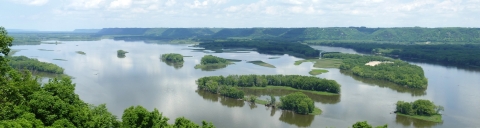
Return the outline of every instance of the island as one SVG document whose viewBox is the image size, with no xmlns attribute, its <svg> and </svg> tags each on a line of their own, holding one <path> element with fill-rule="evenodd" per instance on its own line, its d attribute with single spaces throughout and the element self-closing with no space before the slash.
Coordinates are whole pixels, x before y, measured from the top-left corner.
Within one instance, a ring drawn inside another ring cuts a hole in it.
<svg viewBox="0 0 480 128">
<path fill-rule="evenodd" d="M 129 52 L 122 50 L 117 50 L 117 57 L 120 58 L 125 58 L 126 57 L 125 54 Z"/>
<path fill-rule="evenodd" d="M 265 62 L 258 60 L 256 61 L 249 61 L 246 63 L 251 63 L 257 65 L 265 67 L 273 68 L 277 68 L 275 66 Z"/>
<path fill-rule="evenodd" d="M 352 72 L 354 75 L 366 78 L 389 81 L 398 85 L 410 88 L 424 89 L 427 87 L 428 83 L 427 79 L 424 75 L 423 69 L 419 66 L 410 64 L 407 62 L 401 60 L 388 58 L 381 56 L 360 55 L 356 54 L 334 53 L 322 53 L 322 58 L 341 59 L 342 63 L 339 68 L 342 70 Z"/>
<path fill-rule="evenodd" d="M 206 55 L 202 57 L 201 62 L 201 63 L 196 65 L 194 68 L 196 69 L 200 69 L 204 71 L 212 71 L 218 69 L 224 68 L 233 63 L 231 62 L 233 61 L 228 61 L 230 60 L 226 59 L 211 55 Z"/>
<path fill-rule="evenodd" d="M 437 106 L 432 102 L 428 100 L 420 99 L 413 102 L 409 102 L 399 101 L 396 104 L 396 108 L 395 112 L 396 114 L 401 116 L 405 116 L 418 119 L 423 120 L 434 122 L 442 122 L 442 115 L 438 112 L 443 111 L 444 111 L 444 107 L 442 106 Z"/>
<path fill-rule="evenodd" d="M 311 75 L 319 75 L 320 74 L 330 72 L 328 70 L 322 69 L 313 69 L 308 73 Z"/>
<path fill-rule="evenodd" d="M 162 54 L 161 57 L 160 57 L 162 61 L 166 63 L 167 65 L 172 66 L 176 69 L 178 69 L 182 67 L 183 67 L 184 60 L 182 55 L 177 53 L 168 53 L 166 54 Z"/>
</svg>

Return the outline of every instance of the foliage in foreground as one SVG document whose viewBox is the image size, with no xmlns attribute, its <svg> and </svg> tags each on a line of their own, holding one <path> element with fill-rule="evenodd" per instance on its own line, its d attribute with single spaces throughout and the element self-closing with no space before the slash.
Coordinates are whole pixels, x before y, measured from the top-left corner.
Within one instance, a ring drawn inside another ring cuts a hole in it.
<svg viewBox="0 0 480 128">
<path fill-rule="evenodd" d="M 351 126 L 353 127 L 351 128 L 373 128 L 372 125 L 368 124 L 368 122 L 366 121 L 362 121 L 364 122 L 357 122 Z M 388 128 L 388 124 L 384 124 L 386 125 L 374 127 L 377 128 Z"/>
<path fill-rule="evenodd" d="M 112 128 L 123 127 L 145 127 L 161 126 L 170 127 L 189 127 L 198 128 L 200 126 L 184 118 L 177 118 L 175 124 L 167 124 L 168 118 L 162 116 L 156 109 L 152 112 L 149 112 L 141 106 L 127 108 L 122 117 L 122 121 L 119 121 L 116 116 L 108 111 L 105 104 L 97 106 L 91 105 L 81 100 L 75 92 L 75 84 L 67 77 L 59 79 L 52 79 L 43 85 L 37 82 L 37 78 L 33 77 L 30 72 L 26 71 L 21 73 L 15 70 L 7 64 L 8 60 L 5 56 L 9 53 L 13 38 L 9 37 L 3 27 L 0 27 L 0 106 L 0 127 L 82 127 L 89 128 L 108 127 Z M 210 123 L 202 122 L 203 127 L 215 127 Z"/>
</svg>

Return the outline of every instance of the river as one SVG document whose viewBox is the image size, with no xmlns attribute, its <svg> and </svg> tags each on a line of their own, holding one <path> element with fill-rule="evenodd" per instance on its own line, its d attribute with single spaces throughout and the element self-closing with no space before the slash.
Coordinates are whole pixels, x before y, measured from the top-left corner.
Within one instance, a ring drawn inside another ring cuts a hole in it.
<svg viewBox="0 0 480 128">
<path fill-rule="evenodd" d="M 294 61 L 302 59 L 286 55 L 265 55 L 253 51 L 241 52 L 215 53 L 207 51 L 196 50 L 188 45 L 159 44 L 145 43 L 140 41 L 132 42 L 118 41 L 106 39 L 98 41 L 65 41 L 60 44 L 49 44 L 13 46 L 12 49 L 22 49 L 14 55 L 22 55 L 53 63 L 65 68 L 65 73 L 73 77 L 76 84 L 76 93 L 86 102 L 96 105 L 106 103 L 109 110 L 120 118 L 124 109 L 131 106 L 140 105 L 150 110 L 156 108 L 171 120 L 168 122 L 173 123 L 175 118 L 183 116 L 197 123 L 203 120 L 212 122 L 218 127 L 242 128 L 251 127 L 348 127 L 358 121 L 366 121 L 375 126 L 387 124 L 391 127 L 474 127 L 480 126 L 480 99 L 480 92 L 480 72 L 426 63 L 410 62 L 422 67 L 429 82 L 428 88 L 424 90 L 415 90 L 402 88 L 387 82 L 364 79 L 353 76 L 338 69 L 330 68 L 328 73 L 318 75 L 318 77 L 336 80 L 342 86 L 340 96 L 328 96 L 308 95 L 314 100 L 317 107 L 323 110 L 323 114 L 315 116 L 300 115 L 287 111 L 276 110 L 260 105 L 255 105 L 197 90 L 196 79 L 206 76 L 237 74 L 286 74 L 309 75 L 308 73 L 313 67 L 313 63 L 304 63 L 295 67 Z M 444 106 L 443 123 L 434 123 L 397 116 L 391 113 L 395 110 L 395 104 L 398 100 L 413 101 L 417 99 L 425 99 L 432 100 L 435 104 Z M 227 67 L 212 71 L 204 71 L 192 68 L 200 62 L 201 57 L 208 54 L 230 59 L 244 60 Z M 168 65 L 159 59 L 162 53 L 179 53 L 186 56 L 184 65 L 176 68 Z M 278 97 L 292 92 L 275 90 L 269 91 L 245 90 L 247 94 L 254 94 L 263 99 L 270 94 Z M 318 46 L 311 47 L 325 51 L 333 51 L 351 53 L 357 53 L 352 49 Z M 261 67 L 245 61 L 261 60 L 275 66 L 276 68 Z M 121 49 L 129 52 L 124 58 L 118 57 L 116 51 Z M 82 50 L 86 55 L 75 53 Z M 67 61 L 53 60 L 55 59 L 63 59 Z"/>
</svg>

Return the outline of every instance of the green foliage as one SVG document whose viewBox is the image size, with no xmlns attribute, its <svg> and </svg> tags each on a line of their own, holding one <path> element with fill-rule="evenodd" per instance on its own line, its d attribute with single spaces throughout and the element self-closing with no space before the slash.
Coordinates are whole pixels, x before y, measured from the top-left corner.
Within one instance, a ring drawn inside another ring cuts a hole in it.
<svg viewBox="0 0 480 128">
<path fill-rule="evenodd" d="M 32 58 L 28 58 L 24 56 L 15 56 L 13 57 L 9 57 L 7 58 L 11 60 L 7 63 L 13 68 L 22 70 L 23 69 L 27 69 L 31 71 L 35 71 L 51 73 L 59 74 L 63 74 L 64 70 L 64 69 L 54 64 L 50 63 L 43 62 L 39 61 L 36 59 Z"/>
<path fill-rule="evenodd" d="M 126 57 L 125 54 L 129 52 L 122 50 L 117 50 L 117 57 L 120 58 L 125 58 Z"/>
<path fill-rule="evenodd" d="M 276 98 L 272 95 L 270 95 L 270 100 L 269 105 L 270 105 L 274 106 L 276 102 Z"/>
<path fill-rule="evenodd" d="M 436 106 L 432 101 L 420 99 L 413 102 L 409 102 L 399 101 L 396 103 L 396 110 L 395 112 L 407 115 L 411 115 L 413 116 L 417 115 L 422 116 L 429 116 L 438 115 L 439 113 L 439 111 L 443 111 L 443 107 L 441 106 Z"/>
<path fill-rule="evenodd" d="M 220 76 L 216 76 L 204 77 L 197 79 L 197 84 L 199 88 L 203 88 L 207 86 L 207 82 L 212 81 L 218 83 L 218 85 L 224 85 L 242 87 L 266 87 L 267 85 L 278 86 L 285 86 L 303 90 L 321 91 L 333 93 L 340 93 L 340 85 L 336 81 L 319 78 L 311 76 L 289 75 L 255 75 L 230 75 L 226 77 Z"/>
<path fill-rule="evenodd" d="M 219 93 L 224 96 L 233 98 L 240 99 L 244 97 L 244 92 L 234 87 L 222 85 L 219 85 L 218 82 L 211 80 L 210 80 L 205 83 L 201 85 L 200 84 L 198 85 L 199 89 L 201 89 L 214 93 Z"/>
<path fill-rule="evenodd" d="M 357 122 L 351 126 L 353 127 L 351 128 L 373 128 L 369 123 L 368 125 L 367 121 L 364 121 L 362 122 Z"/>
<path fill-rule="evenodd" d="M 372 125 L 368 124 L 368 122 L 366 121 L 362 121 L 364 122 L 357 122 L 351 126 L 353 127 L 351 128 L 373 128 Z M 388 124 L 386 124 L 381 126 L 377 126 L 374 128 L 388 128 Z"/>
<path fill-rule="evenodd" d="M 226 59 L 211 55 L 204 55 L 206 56 L 202 57 L 201 62 L 202 65 L 213 64 L 223 64 L 228 63 L 228 59 L 227 61 Z"/>
<path fill-rule="evenodd" d="M 127 127 L 174 127 L 167 123 L 168 118 L 162 116 L 156 109 L 152 112 L 148 112 L 141 106 L 128 108 L 122 117 L 123 121 L 122 123 L 112 114 L 108 111 L 105 104 L 97 106 L 90 105 L 81 100 L 75 92 L 75 84 L 67 77 L 59 79 L 55 78 L 42 85 L 38 81 L 36 77 L 33 77 L 29 71 L 21 72 L 14 70 L 6 63 L 8 58 L 0 54 L 0 67 L 1 71 L 0 78 L 0 128 L 7 127 L 25 127 L 29 128 L 46 127 L 74 127 L 91 128 L 106 127 L 110 128 Z M 0 46 L 2 54 L 7 53 L 11 44 L 11 40 L 6 34 L 3 27 L 0 27 Z M 203 126 L 211 128 L 215 126 L 211 123 L 202 122 Z"/>
<path fill-rule="evenodd" d="M 280 98 L 280 101 L 282 102 L 282 106 L 281 104 L 280 108 L 288 110 L 292 110 L 300 114 L 308 114 L 313 112 L 315 107 L 314 104 L 313 100 L 312 100 L 306 95 L 300 92 L 295 92 L 297 93 L 292 93 L 287 95 Z"/>
<path fill-rule="evenodd" d="M 169 53 L 167 54 L 163 54 L 162 53 L 161 58 L 163 61 L 167 61 L 175 63 L 182 63 L 184 62 L 183 57 L 181 54 L 173 53 Z"/>
<path fill-rule="evenodd" d="M 307 57 L 318 57 L 320 52 L 319 51 L 312 48 L 310 46 L 298 43 L 282 42 L 271 41 L 257 40 L 228 40 L 226 41 L 203 41 L 205 42 L 199 44 L 200 47 L 203 47 L 207 49 L 217 50 L 225 48 L 255 48 L 259 53 L 268 54 L 289 54 L 293 56 L 306 58 Z"/>
<path fill-rule="evenodd" d="M 248 101 L 252 103 L 255 103 L 257 99 L 257 96 L 253 95 L 249 95 L 247 98 Z"/>
<path fill-rule="evenodd" d="M 326 53 L 321 57 L 328 58 L 343 59 L 343 63 L 340 65 L 340 69 L 350 71 L 355 75 L 366 78 L 368 78 L 389 81 L 397 84 L 411 88 L 426 88 L 428 84 L 427 78 L 424 75 L 423 69 L 419 66 L 413 65 L 403 61 L 391 59 L 379 56 L 368 56 L 352 54 L 336 53 Z M 372 61 L 378 61 L 387 62 L 389 63 L 384 63 L 373 66 L 365 65 Z"/>
<path fill-rule="evenodd" d="M 141 106 L 137 106 L 137 107 L 132 106 L 126 109 L 125 109 L 124 113 L 122 116 L 122 127 L 129 128 L 136 128 L 157 127 L 167 127 L 168 125 L 167 120 L 168 122 L 169 118 L 163 117 L 161 113 L 159 113 L 157 109 L 155 109 L 151 112 L 150 112 Z"/>
</svg>

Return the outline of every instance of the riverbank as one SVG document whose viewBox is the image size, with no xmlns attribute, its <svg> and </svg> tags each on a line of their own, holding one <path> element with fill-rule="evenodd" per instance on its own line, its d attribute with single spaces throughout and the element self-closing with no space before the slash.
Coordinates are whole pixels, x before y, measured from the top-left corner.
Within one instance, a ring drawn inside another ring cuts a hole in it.
<svg viewBox="0 0 480 128">
<path fill-rule="evenodd" d="M 443 122 L 442 117 L 441 115 L 425 116 L 417 116 L 419 115 L 415 116 L 407 115 L 399 113 L 395 113 L 398 115 L 408 117 L 422 120 L 434 122 L 438 123 Z"/>
<path fill-rule="evenodd" d="M 323 111 L 319 108 L 317 107 L 315 107 L 313 112 L 308 114 L 309 115 L 321 115 Z M 268 101 L 259 99 L 256 99 L 255 102 L 257 104 L 265 105 L 269 103 Z M 292 111 L 290 110 L 283 110 L 286 111 Z M 245 99 L 244 101 L 246 101 Z"/>
<path fill-rule="evenodd" d="M 326 92 L 316 91 L 304 90 L 296 89 L 291 87 L 281 86 L 274 86 L 268 85 L 270 86 L 262 87 L 238 87 L 236 88 L 241 88 L 256 89 L 260 90 L 271 89 L 286 90 L 290 90 L 304 92 L 313 94 L 324 95 L 330 96 L 333 95 L 338 95 L 340 94 Z"/>
</svg>

